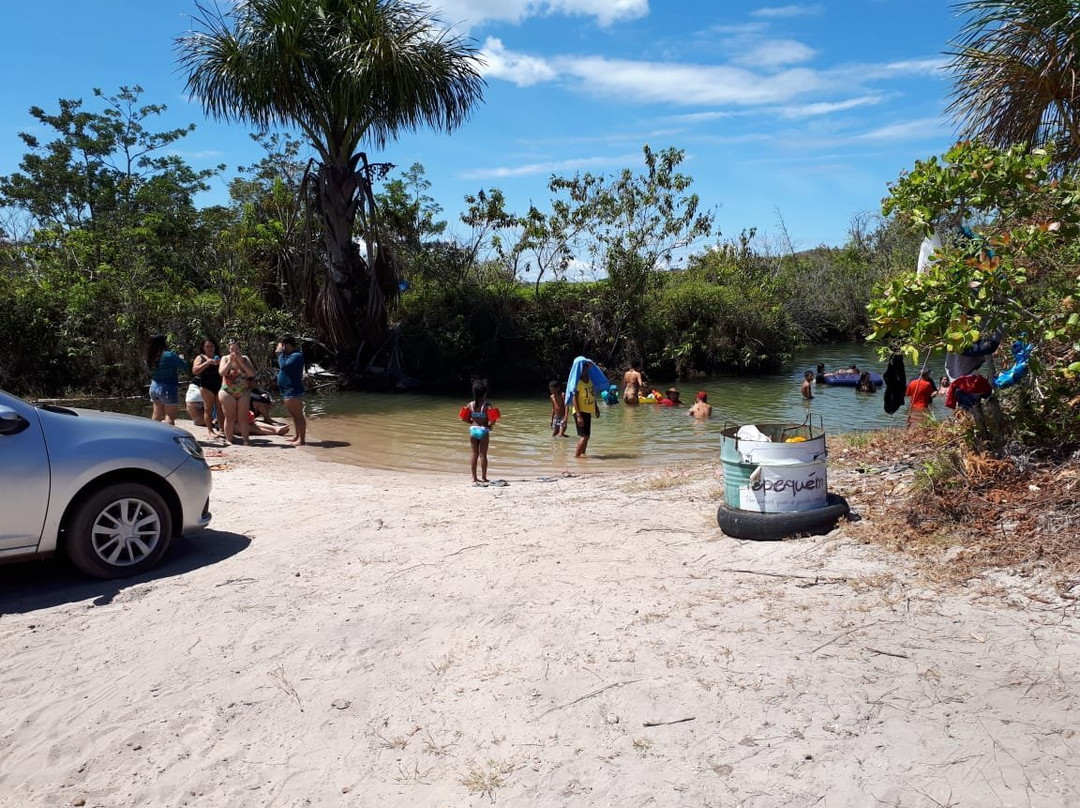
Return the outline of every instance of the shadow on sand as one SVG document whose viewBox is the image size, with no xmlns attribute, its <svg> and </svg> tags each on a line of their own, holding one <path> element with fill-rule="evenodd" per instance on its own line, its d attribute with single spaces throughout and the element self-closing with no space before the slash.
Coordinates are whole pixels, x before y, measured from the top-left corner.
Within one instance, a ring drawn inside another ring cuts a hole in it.
<svg viewBox="0 0 1080 808">
<path fill-rule="evenodd" d="M 199 568 L 211 566 L 245 550 L 252 542 L 247 536 L 223 531 L 205 530 L 198 533 L 174 540 L 163 562 L 154 569 L 141 575 L 117 580 L 101 580 L 90 578 L 75 569 L 63 558 L 23 562 L 0 566 L 0 614 L 23 614 L 64 604 L 92 600 L 95 606 L 107 605 L 123 590 L 135 585 L 185 574 Z"/>
</svg>

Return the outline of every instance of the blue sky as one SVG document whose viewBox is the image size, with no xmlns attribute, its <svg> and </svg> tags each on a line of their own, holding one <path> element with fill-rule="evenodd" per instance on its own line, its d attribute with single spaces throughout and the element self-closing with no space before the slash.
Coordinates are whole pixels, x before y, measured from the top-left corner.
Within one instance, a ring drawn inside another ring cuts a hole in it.
<svg viewBox="0 0 1080 808">
<path fill-rule="evenodd" d="M 956 137 L 944 113 L 950 85 L 942 53 L 961 25 L 945 0 L 823 0 L 813 3 L 631 0 L 444 0 L 440 16 L 477 41 L 487 59 L 485 101 L 453 135 L 411 134 L 370 157 L 403 167 L 421 162 L 452 231 L 465 232 L 457 220 L 464 195 L 482 188 L 501 187 L 513 211 L 525 212 L 530 202 L 546 207 L 549 176 L 640 168 L 642 145 L 685 149 L 684 169 L 727 240 L 754 226 L 766 244 L 785 250 L 781 221 L 795 249 L 843 244 L 853 215 L 878 209 L 888 183 L 919 159 L 944 152 Z M 244 126 L 207 121 L 198 105 L 185 97 L 172 42 L 189 27 L 194 0 L 61 0 L 50 3 L 21 3 L 6 16 L 0 54 L 0 175 L 14 172 L 25 150 L 16 133 L 35 130 L 27 109 L 34 104 L 54 113 L 59 98 L 81 98 L 94 110 L 93 87 L 111 93 L 121 85 L 142 85 L 144 101 L 170 107 L 160 129 L 194 122 L 198 127 L 176 149 L 196 168 L 226 163 L 230 175 L 262 156 Z M 226 201 L 226 179 L 219 179 L 204 203 Z"/>
</svg>

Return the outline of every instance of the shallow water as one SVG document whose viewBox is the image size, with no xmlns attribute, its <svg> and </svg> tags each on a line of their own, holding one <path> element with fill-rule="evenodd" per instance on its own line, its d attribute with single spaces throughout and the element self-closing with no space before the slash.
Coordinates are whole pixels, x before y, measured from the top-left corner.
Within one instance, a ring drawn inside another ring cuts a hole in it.
<svg viewBox="0 0 1080 808">
<path fill-rule="evenodd" d="M 594 424 L 586 459 L 574 458 L 576 439 L 572 422 L 566 438 L 553 438 L 549 428 L 550 412 L 545 379 L 538 382 L 536 397 L 501 396 L 493 389 L 491 398 L 503 415 L 492 433 L 489 453 L 491 477 L 533 476 L 559 472 L 631 467 L 718 458 L 724 427 L 749 423 L 802 422 L 809 416 L 820 417 L 827 433 L 896 427 L 905 425 L 906 410 L 888 416 L 883 409 L 882 394 L 856 394 L 851 387 L 815 386 L 815 399 L 805 402 L 799 394 L 803 373 L 821 360 L 830 370 L 856 363 L 862 368 L 884 371 L 873 350 L 856 344 L 829 346 L 796 358 L 782 375 L 746 378 L 714 378 L 678 384 L 685 406 L 677 409 L 651 405 L 604 407 L 601 418 Z M 408 394 L 343 393 L 309 399 L 309 438 L 315 442 L 332 441 L 334 460 L 375 468 L 467 472 L 470 453 L 467 427 L 457 419 L 458 409 L 469 399 L 468 390 L 458 397 Z M 689 418 L 686 411 L 698 390 L 706 390 L 715 413 L 709 422 Z M 653 383 L 664 390 L 670 385 Z"/>
<path fill-rule="evenodd" d="M 822 346 L 796 357 L 781 374 L 740 378 L 716 377 L 676 384 L 685 403 L 680 409 L 651 405 L 605 407 L 593 430 L 586 458 L 573 457 L 577 439 L 571 421 L 566 438 L 551 437 L 547 379 L 539 380 L 535 396 L 503 395 L 493 389 L 491 398 L 503 415 L 491 436 L 489 476 L 494 478 L 633 467 L 718 458 L 724 427 L 753 423 L 803 423 L 811 414 L 829 434 L 905 426 L 906 407 L 891 416 L 883 411 L 883 389 L 875 394 L 856 394 L 852 388 L 815 385 L 813 401 L 804 401 L 799 393 L 804 372 L 822 361 L 830 371 L 856 363 L 861 369 L 884 371 L 873 349 L 855 343 Z M 372 468 L 468 473 L 470 450 L 467 426 L 457 419 L 458 410 L 470 397 L 468 389 L 455 396 L 400 393 L 341 393 L 308 395 L 309 441 L 325 448 L 324 458 Z M 706 391 L 715 413 L 709 422 L 689 418 L 686 413 L 698 390 Z M 130 400 L 79 404 L 149 416 L 149 402 Z M 274 417 L 285 421 L 283 406 L 275 405 Z M 936 378 L 941 372 L 941 361 L 930 366 Z M 665 390 L 670 384 L 651 379 L 653 386 Z M 938 400 L 933 406 L 940 416 L 946 411 Z M 909 379 L 917 371 L 908 367 Z"/>
</svg>

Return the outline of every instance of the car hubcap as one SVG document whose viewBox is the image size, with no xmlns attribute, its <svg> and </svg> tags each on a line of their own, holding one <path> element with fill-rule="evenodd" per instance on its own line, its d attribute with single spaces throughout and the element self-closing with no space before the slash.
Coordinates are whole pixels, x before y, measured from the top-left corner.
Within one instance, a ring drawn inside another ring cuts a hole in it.
<svg viewBox="0 0 1080 808">
<path fill-rule="evenodd" d="M 92 541 L 95 553 L 106 563 L 116 566 L 130 566 L 147 557 L 159 543 L 161 526 L 160 519 L 156 511 L 145 502 L 139 499 L 126 498 L 112 503 L 100 513 L 95 521 L 92 533 Z"/>
</svg>

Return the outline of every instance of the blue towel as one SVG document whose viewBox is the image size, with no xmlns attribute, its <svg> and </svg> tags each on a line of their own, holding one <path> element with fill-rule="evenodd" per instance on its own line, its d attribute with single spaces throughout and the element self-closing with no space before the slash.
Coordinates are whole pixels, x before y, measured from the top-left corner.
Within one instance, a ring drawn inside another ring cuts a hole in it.
<svg viewBox="0 0 1080 808">
<path fill-rule="evenodd" d="M 593 361 L 583 356 L 579 356 L 574 359 L 568 378 L 566 389 L 566 403 L 568 407 L 572 406 L 573 396 L 578 383 L 581 379 L 585 363 L 588 362 L 592 363 L 588 372 L 589 378 L 592 382 L 597 396 L 603 391 L 608 389 L 609 381 Z"/>
</svg>

